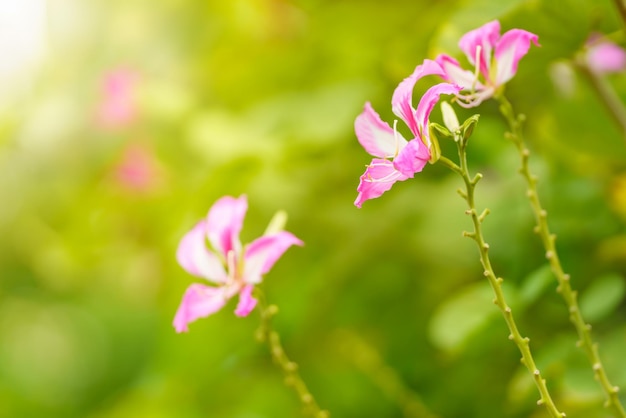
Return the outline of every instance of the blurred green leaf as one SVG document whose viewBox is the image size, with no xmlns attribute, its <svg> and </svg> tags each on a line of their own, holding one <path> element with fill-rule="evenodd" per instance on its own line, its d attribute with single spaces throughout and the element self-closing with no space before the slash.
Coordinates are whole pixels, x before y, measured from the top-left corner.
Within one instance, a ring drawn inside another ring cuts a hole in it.
<svg viewBox="0 0 626 418">
<path fill-rule="evenodd" d="M 431 342 L 438 347 L 447 351 L 456 351 L 474 334 L 480 330 L 486 323 L 498 313 L 497 309 L 493 302 L 493 293 L 487 282 L 480 282 L 469 285 L 457 293 L 451 296 L 440 305 L 432 316 L 429 326 L 429 335 Z"/>
<path fill-rule="evenodd" d="M 594 280 L 590 286 L 580 295 L 580 309 L 585 319 L 592 322 L 601 320 L 605 318 L 614 311 L 623 299 L 626 288 L 623 277 L 616 274 L 610 274 Z"/>
<path fill-rule="evenodd" d="M 549 264 L 545 264 L 531 273 L 523 279 L 519 293 L 519 301 L 524 305 L 529 305 L 536 301 L 545 291 L 551 283 L 555 280 Z"/>
</svg>

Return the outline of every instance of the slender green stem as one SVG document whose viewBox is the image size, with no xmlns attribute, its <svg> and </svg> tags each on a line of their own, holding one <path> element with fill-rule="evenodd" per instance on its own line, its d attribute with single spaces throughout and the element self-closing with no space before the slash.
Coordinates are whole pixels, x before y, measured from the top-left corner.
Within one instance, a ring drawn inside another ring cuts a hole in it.
<svg viewBox="0 0 626 418">
<path fill-rule="evenodd" d="M 619 12 L 621 18 L 625 26 L 626 24 L 626 2 L 623 0 L 614 0 L 614 2 Z"/>
<path fill-rule="evenodd" d="M 585 61 L 579 58 L 574 61 L 576 67 L 587 80 L 615 123 L 620 129 L 623 139 L 626 140 L 626 109 L 618 96 L 612 87 L 604 77 L 591 70 Z"/>
<path fill-rule="evenodd" d="M 618 396 L 619 388 L 611 384 L 598 353 L 598 344 L 593 341 L 591 334 L 591 325 L 586 323 L 581 313 L 577 300 L 577 292 L 572 289 L 569 274 L 565 273 L 561 264 L 555 244 L 556 237 L 549 229 L 546 210 L 542 207 L 537 189 L 537 177 L 531 174 L 528 164 L 529 152 L 522 135 L 521 125 L 523 118 L 515 116 L 510 102 L 503 96 L 498 98 L 501 106 L 501 111 L 509 126 L 508 138 L 512 140 L 518 151 L 521 159 L 521 165 L 520 172 L 527 184 L 527 194 L 537 223 L 535 230 L 541 238 L 549 262 L 554 275 L 558 282 L 558 291 L 562 296 L 569 310 L 569 317 L 576 329 L 579 339 L 578 345 L 583 349 L 591 364 L 596 379 L 600 384 L 606 396 L 606 406 L 611 408 L 616 417 L 626 418 L 626 414 Z"/>
<path fill-rule="evenodd" d="M 309 417 L 316 418 L 330 418 L 329 412 L 321 409 L 313 396 L 308 389 L 304 381 L 298 371 L 298 365 L 289 359 L 281 343 L 279 334 L 271 327 L 271 318 L 279 311 L 276 305 L 266 306 L 263 295 L 258 288 L 255 291 L 259 301 L 259 307 L 261 319 L 261 323 L 257 333 L 257 338 L 268 345 L 273 361 L 282 371 L 285 378 L 285 384 L 293 389 L 296 393 L 303 407 L 303 414 Z"/>
<path fill-rule="evenodd" d="M 441 158 L 440 161 L 462 177 L 465 185 L 465 190 L 459 190 L 459 194 L 467 203 L 468 209 L 466 213 L 471 217 L 474 228 L 474 232 L 464 232 L 464 236 L 471 238 L 476 242 L 480 253 L 480 260 L 484 270 L 484 275 L 488 280 L 495 295 L 494 302 L 503 315 L 510 332 L 509 338 L 516 344 L 522 356 L 521 361 L 531 374 L 540 394 L 539 404 L 543 404 L 553 418 L 560 418 L 566 415 L 558 410 L 549 392 L 545 381 L 536 365 L 531 352 L 528 338 L 521 335 L 516 324 L 511 308 L 506 301 L 502 287 L 503 279 L 496 276 L 491 264 L 489 254 L 489 246 L 484 238 L 482 230 L 482 223 L 488 212 L 486 208 L 480 215 L 475 207 L 474 194 L 476 185 L 483 176 L 479 173 L 471 177 L 468 169 L 466 153 L 466 140 L 458 133 L 454 135 L 457 144 L 460 166 L 446 158 Z"/>
<path fill-rule="evenodd" d="M 440 418 L 429 410 L 422 400 L 418 393 L 407 386 L 395 370 L 387 365 L 376 350 L 368 344 L 356 334 L 347 330 L 341 330 L 336 333 L 338 344 L 342 349 L 342 354 L 350 361 L 387 395 L 388 398 L 396 402 L 403 410 L 404 417 L 409 418 Z"/>
</svg>

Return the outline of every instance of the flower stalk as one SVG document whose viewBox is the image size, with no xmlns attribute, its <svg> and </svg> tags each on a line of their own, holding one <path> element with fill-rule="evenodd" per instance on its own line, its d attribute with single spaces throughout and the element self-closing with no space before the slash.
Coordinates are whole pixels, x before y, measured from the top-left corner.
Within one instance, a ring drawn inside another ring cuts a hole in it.
<svg viewBox="0 0 626 418">
<path fill-rule="evenodd" d="M 537 403 L 545 406 L 551 417 L 556 418 L 561 418 L 565 416 L 556 406 L 548 390 L 546 382 L 536 365 L 530 349 L 529 338 L 523 337 L 518 329 L 511 307 L 506 301 L 502 287 L 503 278 L 496 276 L 492 267 L 489 255 L 489 245 L 485 240 L 482 230 L 482 223 L 489 212 L 487 208 L 479 214 L 476 208 L 474 196 L 476 185 L 483 176 L 479 173 L 472 177 L 469 172 L 468 168 L 466 150 L 468 136 L 457 130 L 454 134 L 454 138 L 457 145 L 459 160 L 459 165 L 444 157 L 439 160 L 453 171 L 462 177 L 465 186 L 465 190 L 459 189 L 458 191 L 462 198 L 466 201 L 468 208 L 465 213 L 471 217 L 474 228 L 472 232 L 464 232 L 463 235 L 470 238 L 476 242 L 480 255 L 480 260 L 484 270 L 484 275 L 487 279 L 495 295 L 494 303 L 502 313 L 510 333 L 509 339 L 513 341 L 521 353 L 521 361 L 531 374 L 540 394 L 540 398 Z"/>
<path fill-rule="evenodd" d="M 623 138 L 626 142 L 626 109 L 621 101 L 619 97 L 603 75 L 593 71 L 584 60 L 579 58 L 573 61 L 575 66 L 589 83 L 593 90 L 596 94 L 613 120 L 619 128 Z"/>
<path fill-rule="evenodd" d="M 348 330 L 338 330 L 335 335 L 337 345 L 346 359 L 351 362 L 377 386 L 388 398 L 396 403 L 402 409 L 404 418 L 441 418 L 430 411 L 418 393 L 408 387 L 396 371 L 384 362 L 380 354 L 371 346 L 356 334 Z"/>
<path fill-rule="evenodd" d="M 506 135 L 516 147 L 520 156 L 521 164 L 519 171 L 527 183 L 527 194 L 536 222 L 535 231 L 540 237 L 545 250 L 552 271 L 558 283 L 557 292 L 561 294 L 568 308 L 570 320 L 575 327 L 579 338 L 577 345 L 583 349 L 591 364 L 595 378 L 601 386 L 606 396 L 605 406 L 611 409 L 616 417 L 626 418 L 626 413 L 618 397 L 619 388 L 611 383 L 598 353 L 598 344 L 593 341 L 591 334 L 591 325 L 586 323 L 580 310 L 577 299 L 577 292 L 573 290 L 570 281 L 570 275 L 565 273 L 560 261 L 555 243 L 557 237 L 549 229 L 547 218 L 547 211 L 542 207 L 537 188 L 538 178 L 530 172 L 528 162 L 530 153 L 523 138 L 521 126 L 524 119 L 522 115 L 516 116 L 510 103 L 504 96 L 499 96 L 498 100 L 500 104 L 500 111 L 508 123 L 509 131 Z"/>
<path fill-rule="evenodd" d="M 623 0 L 614 0 L 615 5 L 625 26 L 626 26 L 626 2 Z"/>
<path fill-rule="evenodd" d="M 256 334 L 257 341 L 267 344 L 272 358 L 274 362 L 283 373 L 286 385 L 294 390 L 302 406 L 304 415 L 313 418 L 329 418 L 330 414 L 328 411 L 321 409 L 314 397 L 309 390 L 306 384 L 298 372 L 298 364 L 289 359 L 281 342 L 279 334 L 272 328 L 271 321 L 272 317 L 277 314 L 279 308 L 275 305 L 266 305 L 262 292 L 258 288 L 254 290 L 259 301 L 260 318 L 261 322 Z"/>
</svg>

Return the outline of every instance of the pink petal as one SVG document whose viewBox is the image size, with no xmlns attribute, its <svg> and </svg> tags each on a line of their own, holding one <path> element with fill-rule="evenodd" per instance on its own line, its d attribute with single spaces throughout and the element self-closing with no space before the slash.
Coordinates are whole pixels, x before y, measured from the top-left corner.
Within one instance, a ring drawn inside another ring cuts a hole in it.
<svg viewBox="0 0 626 418">
<path fill-rule="evenodd" d="M 480 71 L 486 79 L 489 79 L 489 72 L 492 52 L 500 36 L 500 25 L 499 21 L 495 20 L 485 24 L 482 26 L 463 35 L 459 42 L 459 46 L 466 55 L 471 64 L 475 66 L 478 65 Z M 481 53 L 479 57 L 479 63 L 476 63 L 476 49 L 481 46 Z"/>
<path fill-rule="evenodd" d="M 415 111 L 412 104 L 413 89 L 418 80 L 426 76 L 431 75 L 445 76 L 445 72 L 438 63 L 432 60 L 425 59 L 423 64 L 417 66 L 412 74 L 401 82 L 396 89 L 392 97 L 392 111 L 407 124 L 414 135 L 419 135 L 417 122 L 414 115 Z"/>
<path fill-rule="evenodd" d="M 208 316 L 218 311 L 225 305 L 227 298 L 224 292 L 223 288 L 210 287 L 199 284 L 192 284 L 187 288 L 180 305 L 176 313 L 173 324 L 177 332 L 188 332 L 188 324 L 200 318 Z"/>
<path fill-rule="evenodd" d="M 428 129 L 428 121 L 431 111 L 439 100 L 441 94 L 457 94 L 461 89 L 462 87 L 447 83 L 440 83 L 428 89 L 421 98 L 416 111 L 416 118 L 419 129 L 420 137 L 425 140 L 424 142 L 430 146 L 430 143 Z"/>
<path fill-rule="evenodd" d="M 239 301 L 235 311 L 235 314 L 240 317 L 244 317 L 248 315 L 256 306 L 258 301 L 252 296 L 253 285 L 247 285 L 242 288 L 239 295 Z"/>
<path fill-rule="evenodd" d="M 587 64 L 591 70 L 599 74 L 603 74 L 619 72 L 626 69 L 626 52 L 624 49 L 613 43 L 608 41 L 604 41 L 589 47 L 588 51 L 586 55 Z"/>
<path fill-rule="evenodd" d="M 288 248 L 294 245 L 303 245 L 303 242 L 289 232 L 282 231 L 275 234 L 263 236 L 255 240 L 247 246 L 245 255 L 244 272 L 244 282 L 251 284 L 259 283 L 263 275 L 267 273 Z"/>
<path fill-rule="evenodd" d="M 538 46 L 538 36 L 525 30 L 517 29 L 513 29 L 506 32 L 499 40 L 495 48 L 495 57 L 497 64 L 496 85 L 502 85 L 511 79 L 517 71 L 518 63 L 520 59 L 528 53 L 531 42 Z"/>
<path fill-rule="evenodd" d="M 408 142 L 408 144 L 393 162 L 393 167 L 408 178 L 412 178 L 414 174 L 421 171 L 430 159 L 430 153 L 428 147 L 418 138 Z"/>
<path fill-rule="evenodd" d="M 228 196 L 223 197 L 214 203 L 209 212 L 207 218 L 207 234 L 209 239 L 215 250 L 220 252 L 226 258 L 228 258 L 228 252 L 233 251 L 239 253 L 241 245 L 239 239 L 239 235 L 243 225 L 243 221 L 247 210 L 247 198 L 243 194 L 240 198 L 235 198 Z"/>
<path fill-rule="evenodd" d="M 457 60 L 445 54 L 442 54 L 436 57 L 436 60 L 444 70 L 445 74 L 443 78 L 447 81 L 460 86 L 465 90 L 469 90 L 473 88 L 477 90 L 481 89 L 482 84 L 476 80 L 475 74 L 471 71 L 463 69 L 460 65 Z"/>
<path fill-rule="evenodd" d="M 384 159 L 373 159 L 371 163 L 367 168 L 365 172 L 360 178 L 359 186 L 357 187 L 358 195 L 354 203 L 357 207 L 361 208 L 362 204 L 367 200 L 376 198 L 380 196 L 386 191 L 390 189 L 396 181 L 404 181 L 409 177 L 396 170 L 392 162 Z"/>
<path fill-rule="evenodd" d="M 382 158 L 391 158 L 398 154 L 399 150 L 403 148 L 407 142 L 400 134 L 391 129 L 387 123 L 383 122 L 368 101 L 365 105 L 364 110 L 355 120 L 355 131 L 359 142 L 370 155 Z"/>
<path fill-rule="evenodd" d="M 219 283 L 225 282 L 227 276 L 221 261 L 216 255 L 208 250 L 206 246 L 206 236 L 207 222 L 203 220 L 196 224 L 197 225 L 182 238 L 177 249 L 177 260 L 182 267 L 189 273 L 195 276 L 201 277 Z"/>
</svg>

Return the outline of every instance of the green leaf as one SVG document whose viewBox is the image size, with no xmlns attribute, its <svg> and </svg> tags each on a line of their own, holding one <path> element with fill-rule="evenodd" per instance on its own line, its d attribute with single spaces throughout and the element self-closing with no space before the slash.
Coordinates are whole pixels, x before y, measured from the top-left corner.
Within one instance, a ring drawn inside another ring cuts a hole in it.
<svg viewBox="0 0 626 418">
<path fill-rule="evenodd" d="M 555 280 L 550 267 L 548 263 L 535 270 L 523 279 L 519 294 L 519 302 L 524 306 L 531 304 L 537 300 L 545 291 L 548 286 Z"/>
<path fill-rule="evenodd" d="M 597 279 L 585 290 L 580 299 L 580 309 L 585 319 L 589 321 L 598 321 L 603 319 L 611 313 L 623 299 L 626 288 L 623 277 L 616 274 L 610 274 Z"/>
<path fill-rule="evenodd" d="M 429 324 L 429 335 L 432 343 L 443 350 L 454 351 L 460 348 L 467 340 L 471 336 L 485 325 L 498 311 L 493 302 L 493 292 L 487 283 L 481 281 L 468 286 L 445 301 L 434 313 Z"/>
</svg>

